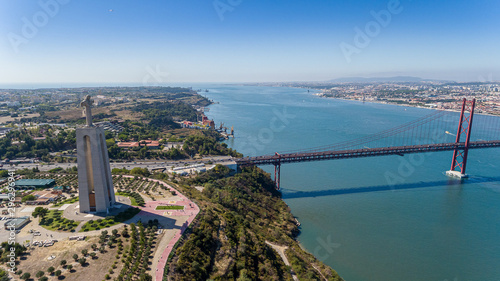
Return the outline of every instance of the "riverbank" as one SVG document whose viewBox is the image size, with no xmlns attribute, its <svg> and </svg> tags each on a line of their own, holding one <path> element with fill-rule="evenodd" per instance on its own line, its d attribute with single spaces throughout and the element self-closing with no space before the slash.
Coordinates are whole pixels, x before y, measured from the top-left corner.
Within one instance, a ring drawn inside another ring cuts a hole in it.
<svg viewBox="0 0 500 281">
<path fill-rule="evenodd" d="M 255 167 L 244 168 L 240 173 L 234 175 L 230 169 L 218 165 L 216 168 L 201 174 L 194 178 L 182 179 L 179 183 L 178 189 L 199 205 L 201 212 L 193 224 L 192 232 L 181 241 L 166 269 L 167 275 L 172 280 L 236 279 L 241 278 L 272 280 L 278 279 L 291 280 L 295 274 L 301 280 L 335 280 L 339 281 L 343 280 L 334 270 L 303 250 L 295 239 L 299 232 L 296 220 L 291 213 L 290 209 L 281 198 L 281 194 L 275 190 L 274 184 L 269 175 L 259 168 Z M 275 251 L 269 244 L 281 246 L 283 251 Z M 192 186 L 205 186 L 203 193 Z"/>
<path fill-rule="evenodd" d="M 439 110 L 443 111 L 456 112 L 460 113 L 462 111 L 458 109 L 444 109 L 440 108 L 428 107 L 421 106 L 409 104 L 393 103 L 385 101 L 365 100 L 352 99 L 336 97 L 328 97 L 324 96 L 320 93 L 314 93 L 313 95 L 317 96 L 321 98 L 330 99 L 359 102 L 364 103 L 370 103 L 379 104 L 392 105 L 411 108 L 416 108 L 432 110 Z M 473 114 L 477 115 L 494 116 L 500 116 L 500 114 L 487 113 L 483 112 L 476 112 Z M 457 104 L 461 103 L 461 101 L 457 100 Z"/>
<path fill-rule="evenodd" d="M 346 280 L 372 281 L 386 281 L 451 280 L 455 278 L 472 281 L 493 280 L 500 274 L 500 269 L 495 266 L 500 260 L 483 249 L 499 249 L 500 243 L 491 228 L 500 218 L 498 171 L 500 156 L 497 148 L 471 151 L 468 170 L 472 177 L 463 183 L 448 180 L 442 173 L 449 168 L 451 154 L 443 152 L 416 158 L 412 156 L 393 156 L 373 158 L 300 163 L 283 165 L 281 171 L 282 197 L 302 225 L 297 240 L 320 260 L 334 269 Z M 238 130 L 237 138 L 226 141 L 227 145 L 246 155 L 255 156 L 310 147 L 316 147 L 358 138 L 418 119 L 433 112 L 424 110 L 381 104 L 375 105 L 335 100 L 324 100 L 311 95 L 316 91 L 299 88 L 271 87 L 244 87 L 220 85 L 211 87 L 207 97 L 221 103 L 210 106 L 209 117 L 235 126 Z M 390 189 L 382 192 L 367 192 L 333 196 L 331 191 L 341 188 L 379 187 Z M 401 176 L 401 184 L 391 185 L 386 176 Z M 262 166 L 266 172 L 273 173 L 273 166 Z M 300 196 L 287 197 L 288 193 L 300 192 Z M 456 124 L 452 121 L 448 130 L 456 130 Z M 467 257 L 473 257 L 478 263 L 471 263 Z M 340 247 L 324 248 L 331 244 Z M 261 133 L 273 131 L 269 136 Z"/>
</svg>

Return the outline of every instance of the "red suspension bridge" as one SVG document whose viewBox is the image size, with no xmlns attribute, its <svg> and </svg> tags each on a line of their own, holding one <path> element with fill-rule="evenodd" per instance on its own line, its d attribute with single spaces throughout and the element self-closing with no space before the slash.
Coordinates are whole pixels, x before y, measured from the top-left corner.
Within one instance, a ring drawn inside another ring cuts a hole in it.
<svg viewBox="0 0 500 281">
<path fill-rule="evenodd" d="M 262 156 L 241 158 L 235 160 L 239 166 L 262 165 L 274 165 L 275 169 L 274 179 L 276 184 L 276 188 L 280 190 L 280 178 L 281 164 L 314 161 L 395 155 L 402 156 L 406 154 L 442 151 L 453 151 L 451 169 L 447 172 L 447 176 L 466 177 L 466 169 L 469 150 L 500 147 L 500 118 L 496 116 L 480 115 L 474 116 L 475 99 L 469 101 L 464 97 L 456 135 L 446 130 L 453 122 L 455 113 L 448 111 L 438 111 L 408 123 L 382 132 L 357 139 L 326 146 L 307 149 L 300 151 L 293 151 Z M 474 117 L 476 124 L 474 132 L 478 132 L 477 136 L 471 133 Z M 455 137 L 455 141 L 451 142 L 447 139 L 450 135 Z"/>
</svg>

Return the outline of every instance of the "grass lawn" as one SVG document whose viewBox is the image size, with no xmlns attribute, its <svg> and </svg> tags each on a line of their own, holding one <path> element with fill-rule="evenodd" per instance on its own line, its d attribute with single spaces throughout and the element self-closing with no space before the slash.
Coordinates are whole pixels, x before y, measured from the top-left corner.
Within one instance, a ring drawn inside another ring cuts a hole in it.
<svg viewBox="0 0 500 281">
<path fill-rule="evenodd" d="M 65 204 L 71 204 L 77 202 L 79 198 L 77 195 L 76 197 L 67 199 L 63 201 L 57 203 L 52 206 L 54 207 L 59 207 Z"/>
<path fill-rule="evenodd" d="M 158 206 L 157 205 L 156 210 L 183 210 L 184 208 L 184 206 L 170 205 L 168 206 Z"/>
<path fill-rule="evenodd" d="M 85 232 L 94 230 L 98 230 L 112 226 L 120 223 L 130 219 L 140 212 L 141 210 L 138 208 L 128 208 L 128 209 L 122 212 L 115 216 L 106 217 L 105 219 L 91 220 L 85 223 L 82 227 L 80 231 L 81 232 Z"/>
<path fill-rule="evenodd" d="M 85 223 L 82 227 L 80 231 L 81 232 L 91 231 L 94 230 L 98 230 L 115 225 L 119 223 L 113 219 L 100 219 L 96 220 L 92 220 Z"/>
<path fill-rule="evenodd" d="M 75 221 L 64 218 L 62 216 L 63 211 L 51 210 L 49 210 L 46 217 L 44 219 L 40 219 L 40 223 L 39 224 L 46 229 L 54 231 L 67 231 L 74 232 L 74 229 L 81 223 Z"/>
<path fill-rule="evenodd" d="M 144 200 L 140 196 L 139 194 L 134 192 L 135 193 L 125 192 L 120 191 L 115 193 L 117 195 L 128 197 L 131 201 L 131 205 L 134 206 L 141 206 L 137 201 L 136 198 L 140 198 L 140 199 L 142 202 L 142 206 L 144 205 Z"/>
</svg>

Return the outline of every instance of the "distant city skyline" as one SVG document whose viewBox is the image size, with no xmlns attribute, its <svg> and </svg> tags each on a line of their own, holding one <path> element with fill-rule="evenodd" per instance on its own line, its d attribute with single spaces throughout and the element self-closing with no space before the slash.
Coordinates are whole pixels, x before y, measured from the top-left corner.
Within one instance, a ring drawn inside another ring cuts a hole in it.
<svg viewBox="0 0 500 281">
<path fill-rule="evenodd" d="M 463 81 L 500 81 L 500 54 L 497 50 L 500 42 L 496 27 L 500 26 L 500 1 L 414 1 L 408 0 L 360 1 L 284 1 L 242 0 L 142 1 L 97 1 L 45 0 L 20 2 L 0 0 L 0 84 L 61 83 L 99 83 L 157 85 L 173 83 L 220 82 L 229 83 L 262 82 L 323 81 L 346 77 L 375 77 L 412 76 L 428 79 Z"/>
</svg>

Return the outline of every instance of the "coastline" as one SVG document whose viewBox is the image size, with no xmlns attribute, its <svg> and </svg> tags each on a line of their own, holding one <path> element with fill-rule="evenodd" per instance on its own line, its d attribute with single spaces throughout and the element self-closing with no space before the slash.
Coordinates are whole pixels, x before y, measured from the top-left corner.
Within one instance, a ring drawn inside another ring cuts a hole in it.
<svg viewBox="0 0 500 281">
<path fill-rule="evenodd" d="M 410 104 L 403 104 L 393 103 L 385 101 L 372 101 L 374 100 L 365 101 L 354 99 L 343 98 L 333 97 L 327 97 L 323 96 L 318 93 L 313 93 L 312 95 L 325 99 L 334 99 L 338 100 L 349 101 L 365 103 L 381 104 L 390 105 L 400 106 L 403 107 L 416 108 L 432 110 L 445 111 L 460 113 L 461 112 L 460 110 L 450 109 L 443 109 L 427 107 L 419 106 L 414 106 Z M 474 112 L 474 115 L 478 115 L 493 116 L 500 117 L 500 115 L 482 112 L 480 113 Z"/>
</svg>

